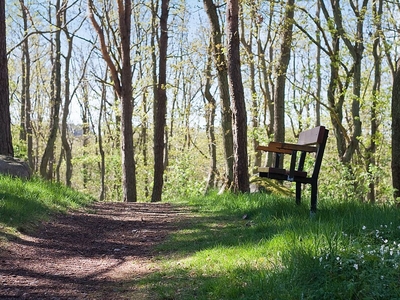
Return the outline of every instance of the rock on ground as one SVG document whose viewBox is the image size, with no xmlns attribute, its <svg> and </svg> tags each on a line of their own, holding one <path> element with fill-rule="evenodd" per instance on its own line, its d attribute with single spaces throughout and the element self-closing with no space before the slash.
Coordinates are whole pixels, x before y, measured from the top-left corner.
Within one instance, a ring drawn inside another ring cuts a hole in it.
<svg viewBox="0 0 400 300">
<path fill-rule="evenodd" d="M 0 174 L 4 174 L 25 179 L 29 179 L 31 175 L 31 171 L 27 163 L 17 158 L 16 158 L 9 156 L 4 155 L 0 155 Z"/>
</svg>

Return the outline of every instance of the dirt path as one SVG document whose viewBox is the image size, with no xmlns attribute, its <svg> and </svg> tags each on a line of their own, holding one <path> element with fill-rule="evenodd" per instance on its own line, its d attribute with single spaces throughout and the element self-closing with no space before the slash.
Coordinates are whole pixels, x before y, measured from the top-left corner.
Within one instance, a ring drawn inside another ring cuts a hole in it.
<svg viewBox="0 0 400 300">
<path fill-rule="evenodd" d="M 134 284 L 135 280 L 153 271 L 156 266 L 152 260 L 156 254 L 153 247 L 165 239 L 167 235 L 176 229 L 176 222 L 178 218 L 182 218 L 182 212 L 167 204 L 121 203 L 98 203 L 83 211 L 74 212 L 58 217 L 52 221 L 43 223 L 34 233 L 25 234 L 11 241 L 5 249 L 0 249 L 0 299 L 148 299 L 149 297 Z"/>
</svg>

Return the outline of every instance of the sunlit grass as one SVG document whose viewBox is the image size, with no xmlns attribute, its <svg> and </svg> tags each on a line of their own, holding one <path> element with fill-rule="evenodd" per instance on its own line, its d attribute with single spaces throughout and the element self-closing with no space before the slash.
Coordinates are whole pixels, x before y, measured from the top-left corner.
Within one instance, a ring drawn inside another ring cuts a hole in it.
<svg viewBox="0 0 400 300">
<path fill-rule="evenodd" d="M 158 299 L 400 299 L 400 290 L 398 286 L 400 279 L 400 213 L 395 207 L 364 204 L 356 202 L 342 203 L 326 200 L 320 202 L 317 216 L 311 219 L 308 212 L 309 202 L 296 206 L 293 199 L 262 194 L 250 195 L 213 195 L 188 199 L 179 203 L 191 206 L 196 216 L 182 222 L 183 229 L 174 235 L 165 243 L 159 247 L 160 255 L 163 267 L 161 271 L 154 274 L 140 283 L 149 287 L 158 295 Z"/>
<path fill-rule="evenodd" d="M 35 224 L 40 220 L 46 219 L 51 215 L 55 213 L 64 212 L 68 209 L 81 207 L 95 200 L 90 197 L 60 184 L 52 183 L 36 178 L 29 180 L 24 180 L 7 176 L 0 176 L 0 232 L 5 230 L 12 231 L 21 231 L 26 230 L 31 226 Z"/>
</svg>

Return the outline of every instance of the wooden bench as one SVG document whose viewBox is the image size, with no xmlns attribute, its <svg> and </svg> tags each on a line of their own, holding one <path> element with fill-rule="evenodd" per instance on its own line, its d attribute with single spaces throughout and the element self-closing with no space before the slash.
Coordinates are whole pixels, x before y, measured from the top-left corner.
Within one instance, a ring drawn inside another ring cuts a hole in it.
<svg viewBox="0 0 400 300">
<path fill-rule="evenodd" d="M 274 142 L 270 142 L 268 146 L 258 146 L 256 150 L 260 150 L 275 153 L 275 161 L 273 167 L 259 167 L 259 176 L 274 179 L 296 182 L 296 203 L 300 205 L 301 199 L 301 184 L 311 184 L 311 213 L 316 213 L 317 207 L 318 177 L 329 131 L 323 126 L 319 126 L 312 129 L 307 130 L 300 133 L 297 144 Z M 310 175 L 304 170 L 304 166 L 307 153 L 311 153 L 315 154 L 314 166 Z M 283 169 L 279 167 L 280 159 L 285 154 L 291 155 L 290 165 L 289 169 Z"/>
</svg>

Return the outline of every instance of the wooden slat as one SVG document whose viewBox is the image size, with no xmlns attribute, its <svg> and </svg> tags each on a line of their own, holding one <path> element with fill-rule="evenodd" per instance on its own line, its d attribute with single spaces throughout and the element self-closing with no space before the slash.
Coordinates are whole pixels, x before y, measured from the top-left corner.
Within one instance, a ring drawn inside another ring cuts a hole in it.
<svg viewBox="0 0 400 300">
<path fill-rule="evenodd" d="M 280 150 L 281 149 L 287 150 L 294 151 L 292 150 L 298 151 L 315 152 L 317 151 L 317 147 L 313 146 L 303 145 L 298 144 L 282 143 Z"/>
<path fill-rule="evenodd" d="M 256 149 L 262 151 L 272 152 L 279 153 L 288 154 L 292 154 L 290 153 L 293 151 L 277 147 L 283 143 L 271 142 L 270 142 L 268 146 L 263 146 L 259 145 Z"/>
<path fill-rule="evenodd" d="M 288 172 L 284 169 L 269 167 L 259 167 L 258 170 L 258 172 L 263 173 L 272 173 L 281 174 L 285 174 Z"/>
<path fill-rule="evenodd" d="M 316 152 L 317 148 L 314 146 L 303 145 L 288 143 L 270 142 L 268 146 L 259 146 L 258 145 L 257 150 L 259 150 L 278 153 L 291 154 L 293 150 L 297 151 Z"/>
<path fill-rule="evenodd" d="M 316 144 L 320 144 L 322 143 L 324 138 L 325 128 L 324 126 L 320 126 L 304 131 L 302 131 L 299 135 L 298 144 L 305 145 Z"/>
<path fill-rule="evenodd" d="M 259 167 L 258 170 L 259 173 L 265 173 L 276 174 L 289 175 L 290 172 L 288 170 L 284 169 L 269 167 Z M 305 177 L 307 176 L 307 172 L 303 171 L 297 171 L 295 170 L 293 174 L 294 176 L 301 177 Z"/>
</svg>

